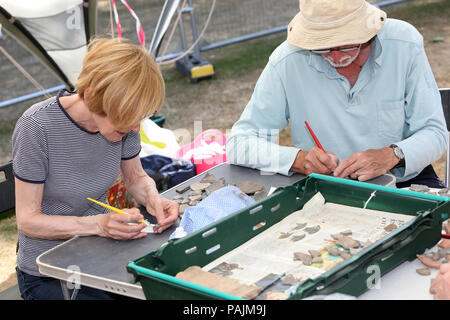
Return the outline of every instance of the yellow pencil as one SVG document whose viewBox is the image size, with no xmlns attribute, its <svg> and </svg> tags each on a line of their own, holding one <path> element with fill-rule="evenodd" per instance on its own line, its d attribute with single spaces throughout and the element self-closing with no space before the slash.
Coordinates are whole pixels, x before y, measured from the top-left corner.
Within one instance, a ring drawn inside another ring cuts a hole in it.
<svg viewBox="0 0 450 320">
<path fill-rule="evenodd" d="M 121 214 L 128 214 L 128 213 L 124 211 L 114 207 L 98 201 L 88 197 L 87 199 L 93 202 L 110 210 L 113 212 Z M 148 224 L 148 222 L 146 220 L 142 219 L 138 221 L 141 223 L 143 223 Z"/>
</svg>

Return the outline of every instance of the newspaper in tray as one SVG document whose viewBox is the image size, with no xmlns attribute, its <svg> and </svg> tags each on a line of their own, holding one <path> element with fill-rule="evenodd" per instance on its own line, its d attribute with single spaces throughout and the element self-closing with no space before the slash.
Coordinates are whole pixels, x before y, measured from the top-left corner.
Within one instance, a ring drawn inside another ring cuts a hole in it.
<svg viewBox="0 0 450 320">
<path fill-rule="evenodd" d="M 203 270 L 221 274 L 241 281 L 248 284 L 255 284 L 271 275 L 281 275 L 285 272 L 286 276 L 277 286 L 277 291 L 288 292 L 292 287 L 309 278 L 313 279 L 359 251 L 370 244 L 376 242 L 394 229 L 413 219 L 413 216 L 352 207 L 331 203 L 325 203 L 325 198 L 318 192 L 313 198 L 306 203 L 302 209 L 294 212 L 279 222 L 235 249 L 203 267 Z"/>
</svg>

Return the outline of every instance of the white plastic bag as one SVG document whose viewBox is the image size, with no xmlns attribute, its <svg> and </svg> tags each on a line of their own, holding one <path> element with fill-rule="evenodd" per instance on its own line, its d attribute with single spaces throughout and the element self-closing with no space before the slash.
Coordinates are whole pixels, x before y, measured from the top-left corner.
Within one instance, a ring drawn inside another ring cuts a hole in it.
<svg viewBox="0 0 450 320">
<path fill-rule="evenodd" d="M 144 157 L 155 154 L 161 155 L 172 158 L 176 158 L 177 153 L 180 148 L 175 135 L 171 130 L 162 128 L 158 126 L 155 122 L 150 119 L 146 119 L 141 122 L 140 132 L 141 140 L 141 151 L 139 155 L 141 158 Z"/>
</svg>

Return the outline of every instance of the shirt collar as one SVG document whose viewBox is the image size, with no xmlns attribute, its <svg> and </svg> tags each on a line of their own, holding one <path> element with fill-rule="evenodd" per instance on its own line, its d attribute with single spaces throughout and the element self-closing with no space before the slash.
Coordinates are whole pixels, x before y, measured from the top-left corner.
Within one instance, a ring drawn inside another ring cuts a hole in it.
<svg viewBox="0 0 450 320">
<path fill-rule="evenodd" d="M 375 38 L 371 45 L 371 55 L 372 61 L 378 65 L 379 66 L 381 66 L 382 62 L 383 53 L 383 49 L 382 44 L 378 36 L 375 36 Z"/>
</svg>

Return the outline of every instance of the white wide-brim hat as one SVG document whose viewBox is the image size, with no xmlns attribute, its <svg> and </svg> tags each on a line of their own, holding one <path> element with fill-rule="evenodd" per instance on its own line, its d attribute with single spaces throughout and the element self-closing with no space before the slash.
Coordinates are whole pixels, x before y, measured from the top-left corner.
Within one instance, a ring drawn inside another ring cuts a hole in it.
<svg viewBox="0 0 450 320">
<path fill-rule="evenodd" d="M 288 25 L 288 33 L 287 40 L 289 44 L 308 50 L 316 50 L 325 49 L 347 45 L 365 43 L 375 36 L 381 29 L 386 21 L 387 16 L 385 12 L 363 0 L 300 0 L 300 11 Z"/>
</svg>

